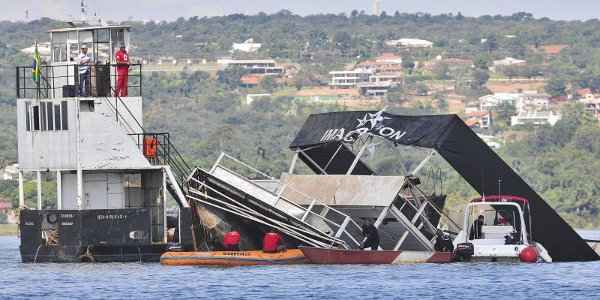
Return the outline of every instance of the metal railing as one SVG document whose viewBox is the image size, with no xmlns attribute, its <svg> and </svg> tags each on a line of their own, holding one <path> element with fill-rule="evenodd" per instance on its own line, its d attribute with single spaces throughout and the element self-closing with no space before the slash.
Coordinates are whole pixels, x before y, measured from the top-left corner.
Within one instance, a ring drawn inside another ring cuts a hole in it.
<svg viewBox="0 0 600 300">
<path fill-rule="evenodd" d="M 113 112 L 117 123 L 122 125 L 128 134 L 133 137 L 141 151 L 151 164 L 156 165 L 166 165 L 170 166 L 176 178 L 177 182 L 182 189 L 187 178 L 193 170 L 183 157 L 183 156 L 170 140 L 170 134 L 166 132 L 146 132 L 144 128 L 127 105 L 120 96 L 116 95 L 114 88 L 113 93 L 115 96 L 111 98 L 105 97 L 106 102 Z M 149 147 L 154 147 L 154 153 L 149 153 Z M 134 124 L 129 124 L 127 116 L 132 120 Z M 145 143 L 145 141 L 152 141 L 153 145 Z M 126 114 L 125 116 L 121 113 L 123 110 Z"/>
<path fill-rule="evenodd" d="M 94 64 L 89 66 L 89 71 L 84 75 L 80 75 L 80 69 L 78 64 L 66 64 L 62 65 L 40 65 L 40 77 L 39 81 L 34 81 L 33 76 L 34 67 L 30 66 L 16 66 L 16 94 L 17 98 L 39 98 L 46 99 L 64 97 L 104 97 L 114 95 L 116 90 L 119 89 L 118 83 L 120 75 L 115 64 Z M 126 87 L 127 92 L 120 95 L 123 96 L 142 96 L 142 64 L 130 64 L 127 73 L 127 83 L 121 87 Z"/>
<path fill-rule="evenodd" d="M 256 183 L 263 179 L 274 180 L 273 177 L 232 156 L 222 152 L 212 167 L 209 173 L 214 175 L 216 170 L 221 169 L 248 182 L 253 184 L 258 188 L 272 195 L 275 199 L 270 205 L 287 213 L 296 212 L 299 214 L 290 214 L 297 220 L 311 225 L 318 229 L 318 224 L 324 224 L 333 231 L 327 234 L 334 238 L 341 238 L 351 244 L 350 248 L 359 248 L 362 243 L 362 229 L 350 216 L 288 185 L 282 185 L 274 192 L 268 190 Z M 288 199 L 285 195 L 291 195 L 293 194 L 304 199 L 310 204 L 306 207 Z M 234 162 L 235 166 L 225 166 L 224 161 Z M 241 173 L 251 174 L 252 179 L 245 177 Z M 243 172 L 244 169 L 250 172 Z"/>
<path fill-rule="evenodd" d="M 188 165 L 183 156 L 172 143 L 170 139 L 170 134 L 165 132 L 159 132 L 155 133 L 151 132 L 145 132 L 141 133 L 136 133 L 128 134 L 135 139 L 137 145 L 151 164 L 156 165 L 167 165 L 171 167 L 181 187 L 188 176 L 192 173 L 193 169 Z"/>
</svg>

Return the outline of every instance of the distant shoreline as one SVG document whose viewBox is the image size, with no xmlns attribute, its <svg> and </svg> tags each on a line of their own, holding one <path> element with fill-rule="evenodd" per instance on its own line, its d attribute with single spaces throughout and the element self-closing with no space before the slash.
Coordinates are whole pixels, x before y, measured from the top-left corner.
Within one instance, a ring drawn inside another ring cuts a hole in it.
<svg viewBox="0 0 600 300">
<path fill-rule="evenodd" d="M 0 236 L 16 236 L 18 233 L 18 228 L 17 224 L 0 224 Z"/>
</svg>

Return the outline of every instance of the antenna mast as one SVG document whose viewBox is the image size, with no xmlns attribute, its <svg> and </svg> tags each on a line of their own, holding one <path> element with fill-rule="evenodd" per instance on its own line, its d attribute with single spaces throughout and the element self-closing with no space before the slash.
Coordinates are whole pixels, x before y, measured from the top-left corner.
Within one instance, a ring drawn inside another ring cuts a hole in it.
<svg viewBox="0 0 600 300">
<path fill-rule="evenodd" d="M 81 22 L 86 23 L 88 18 L 87 13 L 87 5 L 85 4 L 85 0 L 81 0 L 80 7 L 81 18 Z"/>
</svg>

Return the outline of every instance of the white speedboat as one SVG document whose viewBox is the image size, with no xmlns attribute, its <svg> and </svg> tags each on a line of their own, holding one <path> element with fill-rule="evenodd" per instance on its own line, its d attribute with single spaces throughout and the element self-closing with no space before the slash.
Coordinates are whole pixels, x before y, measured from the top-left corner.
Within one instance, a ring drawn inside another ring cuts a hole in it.
<svg viewBox="0 0 600 300">
<path fill-rule="evenodd" d="M 551 262 L 552 258 L 541 244 L 534 241 L 531 235 L 531 222 L 529 204 L 528 200 L 522 197 L 507 195 L 484 196 L 474 199 L 466 206 L 463 227 L 454 240 L 455 255 L 458 260 L 469 261 L 510 261 L 533 262 Z"/>
</svg>

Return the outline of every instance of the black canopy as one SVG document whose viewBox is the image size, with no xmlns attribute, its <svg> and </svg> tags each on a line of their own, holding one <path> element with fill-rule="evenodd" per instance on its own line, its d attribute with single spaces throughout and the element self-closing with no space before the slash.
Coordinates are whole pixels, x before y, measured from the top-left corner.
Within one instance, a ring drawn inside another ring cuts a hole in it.
<svg viewBox="0 0 600 300">
<path fill-rule="evenodd" d="M 361 135 L 368 134 L 382 137 L 394 143 L 435 149 L 471 186 L 481 194 L 490 195 L 499 194 L 499 186 L 502 194 L 509 194 L 527 198 L 530 204 L 532 225 L 531 237 L 545 247 L 554 261 L 583 261 L 600 259 L 596 253 L 549 205 L 456 115 L 407 116 L 395 115 L 380 111 L 355 111 L 314 114 L 309 117 L 290 146 L 293 150 L 303 150 L 304 160 L 314 171 L 328 169 L 327 174 L 345 174 L 355 156 L 344 145 L 344 159 L 329 160 L 339 144 L 352 143 Z M 360 163 L 357 167 L 360 173 L 371 173 L 365 164 Z"/>
</svg>

